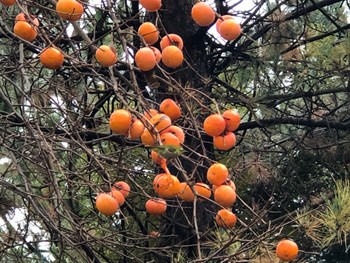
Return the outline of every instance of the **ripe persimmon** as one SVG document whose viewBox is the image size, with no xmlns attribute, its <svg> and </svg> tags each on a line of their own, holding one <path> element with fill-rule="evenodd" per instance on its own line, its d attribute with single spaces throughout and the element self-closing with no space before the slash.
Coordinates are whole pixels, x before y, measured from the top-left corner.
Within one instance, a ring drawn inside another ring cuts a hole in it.
<svg viewBox="0 0 350 263">
<path fill-rule="evenodd" d="M 220 150 L 229 150 L 235 146 L 236 142 L 236 137 L 234 133 L 232 132 L 226 132 L 225 134 L 216 136 L 213 137 L 213 143 L 216 148 Z"/>
<path fill-rule="evenodd" d="M 57 13 L 62 19 L 70 21 L 75 21 L 79 20 L 84 12 L 84 8 L 82 4 L 75 0 L 58 0 L 58 1 L 56 5 L 56 11 Z"/>
<path fill-rule="evenodd" d="M 208 199 L 209 199 L 211 195 L 211 191 L 209 186 L 207 184 L 199 182 L 197 182 L 193 187 L 193 189 L 197 195 L 201 196 L 199 197 L 204 197 Z M 202 198 L 198 199 L 201 200 L 201 199 Z"/>
<path fill-rule="evenodd" d="M 153 187 L 156 193 L 162 198 L 172 198 L 176 196 L 180 191 L 180 183 L 177 177 L 173 175 L 164 173 L 157 175 L 154 179 L 153 183 Z"/>
<path fill-rule="evenodd" d="M 225 120 L 226 124 L 226 130 L 229 131 L 233 132 L 234 131 L 239 127 L 240 123 L 240 116 L 237 110 L 229 109 L 230 110 L 226 110 L 222 115 L 222 116 Z"/>
<path fill-rule="evenodd" d="M 215 27 L 216 25 L 216 30 L 219 34 L 219 28 L 222 22 L 229 19 L 233 19 L 235 18 L 231 15 L 224 15 L 220 17 L 219 17 L 216 22 Z"/>
<path fill-rule="evenodd" d="M 159 132 L 163 132 L 162 131 L 170 126 L 171 126 L 172 123 L 170 118 L 167 115 L 160 113 L 153 116 L 152 117 L 149 121 L 153 126 L 152 128 L 157 131 Z"/>
<path fill-rule="evenodd" d="M 107 216 L 110 216 L 114 214 L 118 211 L 119 207 L 118 201 L 113 197 L 111 193 L 100 193 L 96 198 L 96 202 L 95 204 L 98 211 Z"/>
<path fill-rule="evenodd" d="M 182 38 L 179 35 L 171 33 L 171 34 L 166 35 L 162 38 L 160 42 L 160 46 L 162 51 L 167 47 L 171 45 L 178 47 L 181 51 L 182 50 L 184 45 L 183 42 Z"/>
<path fill-rule="evenodd" d="M 154 53 L 156 58 L 156 62 L 159 63 L 161 61 L 162 55 L 159 49 L 153 46 L 150 46 L 148 47 L 152 49 Z"/>
<path fill-rule="evenodd" d="M 206 118 L 203 125 L 204 130 L 207 135 L 212 136 L 217 136 L 223 133 L 225 129 L 226 125 L 225 120 L 220 114 L 212 114 Z"/>
<path fill-rule="evenodd" d="M 114 65 L 117 61 L 117 54 L 115 49 L 109 46 L 105 45 L 102 45 L 98 48 L 97 49 L 95 55 L 97 62 L 101 65 L 105 67 L 108 67 Z"/>
<path fill-rule="evenodd" d="M 29 15 L 29 16 L 24 13 L 19 13 L 15 18 L 15 23 L 17 23 L 19 21 L 24 21 L 29 23 L 37 27 L 39 26 L 39 20 L 33 15 Z"/>
<path fill-rule="evenodd" d="M 178 138 L 174 134 L 170 133 L 166 132 L 168 133 L 162 133 L 160 136 L 160 138 L 162 145 L 166 145 L 181 146 L 181 144 Z"/>
<path fill-rule="evenodd" d="M 167 205 L 165 200 L 161 198 L 151 198 L 153 199 L 149 199 L 145 204 L 145 206 L 146 212 L 152 215 L 161 215 L 165 213 L 167 208 Z"/>
<path fill-rule="evenodd" d="M 166 187 L 168 188 L 167 190 L 163 189 L 159 190 L 158 195 L 163 198 L 173 198 L 178 195 L 178 194 L 180 191 L 180 182 L 176 176 L 172 175 L 171 174 L 172 182 Z M 157 184 L 161 184 L 162 182 L 162 178 L 160 178 L 157 182 Z"/>
<path fill-rule="evenodd" d="M 227 179 L 229 174 L 227 167 L 223 164 L 219 163 L 213 163 L 209 168 L 207 172 L 207 178 L 209 182 L 210 183 L 214 185 L 220 185 L 224 183 Z"/>
<path fill-rule="evenodd" d="M 226 40 L 235 40 L 241 33 L 241 28 L 240 24 L 233 19 L 228 19 L 221 22 L 223 23 L 220 24 L 218 33 Z"/>
<path fill-rule="evenodd" d="M 134 59 L 137 66 L 141 71 L 147 71 L 151 70 L 155 67 L 156 63 L 156 58 L 155 54 L 151 48 L 147 47 L 142 47 L 144 48 L 140 48 L 136 53 Z"/>
<path fill-rule="evenodd" d="M 185 140 L 185 135 L 183 129 L 177 126 L 173 125 L 170 126 L 161 132 L 161 134 L 164 133 L 169 133 L 173 134 L 177 137 L 181 144 L 183 144 Z"/>
<path fill-rule="evenodd" d="M 120 208 L 125 202 L 125 198 L 123 194 L 115 187 L 112 187 L 111 192 L 112 195 L 118 202 Z"/>
<path fill-rule="evenodd" d="M 131 140 L 135 140 L 140 138 L 144 131 L 145 127 L 141 120 L 140 120 L 136 118 L 132 118 L 131 123 L 129 130 L 129 136 L 128 136 Z"/>
<path fill-rule="evenodd" d="M 114 187 L 122 193 L 125 198 L 130 194 L 130 192 L 131 188 L 130 188 L 129 184 L 124 181 L 119 181 L 115 183 L 114 182 Z"/>
<path fill-rule="evenodd" d="M 37 36 L 37 26 L 34 25 L 29 22 L 23 21 L 19 21 L 15 23 L 14 28 L 13 30 L 15 35 L 27 41 L 32 42 Z"/>
<path fill-rule="evenodd" d="M 283 261 L 290 261 L 294 260 L 297 256 L 299 251 L 298 246 L 294 241 L 286 239 L 284 239 L 279 242 L 276 248 L 276 254 L 279 259 Z"/>
<path fill-rule="evenodd" d="M 0 3 L 4 5 L 5 6 L 11 6 L 15 4 L 16 2 L 16 0 L 0 0 Z"/>
<path fill-rule="evenodd" d="M 221 185 L 227 185 L 231 187 L 232 189 L 236 191 L 236 187 L 234 183 L 231 179 L 228 179 L 222 184 Z M 215 195 L 215 192 L 218 186 L 219 187 L 220 185 L 212 185 L 212 190 Z"/>
<path fill-rule="evenodd" d="M 181 110 L 179 105 L 173 100 L 169 98 L 167 98 L 162 101 L 159 107 L 160 112 L 164 113 L 165 114 L 170 117 L 171 120 L 174 121 L 181 117 Z"/>
<path fill-rule="evenodd" d="M 161 59 L 163 64 L 168 67 L 174 69 L 180 67 L 182 63 L 184 60 L 184 58 L 182 50 L 175 46 L 171 45 L 172 46 L 165 47 L 162 51 L 162 57 Z"/>
<path fill-rule="evenodd" d="M 139 0 L 139 3 L 149 12 L 154 12 L 160 9 L 161 5 L 161 0 Z"/>
<path fill-rule="evenodd" d="M 64 57 L 62 53 L 58 48 L 54 47 L 49 47 L 45 49 L 44 49 L 40 55 L 40 61 L 43 66 L 50 69 L 57 69 L 62 65 L 64 61 Z"/>
<path fill-rule="evenodd" d="M 149 22 L 143 22 L 138 29 L 138 35 L 139 35 L 143 38 L 146 43 L 146 44 L 151 45 L 157 42 L 159 37 L 159 33 L 157 28 L 153 23 Z"/>
<path fill-rule="evenodd" d="M 237 221 L 237 219 L 236 215 L 229 210 L 227 209 L 222 209 L 218 211 L 216 215 L 215 220 L 218 226 L 226 228 L 231 228 L 235 226 Z"/>
<path fill-rule="evenodd" d="M 214 193 L 214 200 L 220 205 L 224 207 L 228 207 L 233 205 L 236 200 L 236 192 L 230 186 L 226 185 L 221 185 L 217 187 Z"/>
<path fill-rule="evenodd" d="M 123 135 L 127 135 L 131 124 L 131 119 L 132 121 L 131 115 L 129 111 L 124 109 L 117 109 L 110 115 L 109 124 L 111 131 L 115 133 Z"/>
<path fill-rule="evenodd" d="M 156 144 L 157 140 L 157 135 L 147 128 L 145 128 L 141 136 L 141 141 L 143 145 L 148 146 L 152 146 Z"/>
<path fill-rule="evenodd" d="M 59 17 L 60 17 L 64 20 L 72 21 L 76 21 L 80 19 L 84 12 L 84 7 L 82 4 L 75 0 L 58 0 L 56 6 L 56 11 Z"/>
<path fill-rule="evenodd" d="M 185 182 L 181 182 L 180 185 L 180 191 L 178 195 L 178 197 L 182 200 L 186 202 L 193 202 L 195 197 L 195 196 L 190 186 Z"/>
<path fill-rule="evenodd" d="M 208 26 L 214 22 L 215 18 L 215 13 L 213 9 L 207 4 L 203 2 L 198 2 L 192 7 L 191 14 L 192 18 L 195 22 L 197 24 L 200 26 Z"/>
<path fill-rule="evenodd" d="M 152 108 L 146 111 L 144 111 L 144 117 L 148 120 L 150 120 L 154 115 L 158 114 L 158 110 Z"/>
<path fill-rule="evenodd" d="M 161 173 L 157 174 L 153 179 L 153 189 L 156 191 L 154 192 L 158 192 L 156 190 L 156 183 L 159 178 L 165 175 L 171 176 L 171 174 Z"/>
</svg>

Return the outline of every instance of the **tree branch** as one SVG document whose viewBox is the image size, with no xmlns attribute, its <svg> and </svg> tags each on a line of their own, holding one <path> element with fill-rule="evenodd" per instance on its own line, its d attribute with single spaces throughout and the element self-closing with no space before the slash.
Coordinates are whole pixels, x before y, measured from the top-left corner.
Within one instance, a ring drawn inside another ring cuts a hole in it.
<svg viewBox="0 0 350 263">
<path fill-rule="evenodd" d="M 346 92 L 350 92 L 350 91 L 346 86 L 345 88 L 341 87 L 342 88 L 337 88 L 331 89 L 321 90 L 313 92 L 309 91 L 305 92 L 300 92 L 289 94 L 291 93 L 281 94 L 275 94 L 259 97 L 261 98 L 255 98 L 254 102 L 258 103 L 269 104 L 267 105 L 273 104 L 273 108 L 274 107 L 288 100 L 288 101 L 291 100 L 301 98 L 309 98 L 322 95 L 339 93 Z"/>
<path fill-rule="evenodd" d="M 292 117 L 287 117 L 285 118 L 264 119 L 260 119 L 259 122 L 255 121 L 253 121 L 245 123 L 241 123 L 238 129 L 239 130 L 244 130 L 258 128 L 265 128 L 271 126 L 283 124 L 289 125 L 287 124 L 296 125 L 317 128 L 325 128 L 341 130 L 350 130 L 350 121 L 346 122 L 338 122 L 325 120 L 317 121 L 309 119 L 298 118 Z"/>
<path fill-rule="evenodd" d="M 287 21 L 299 18 L 300 16 L 304 16 L 307 14 L 319 9 L 320 8 L 341 2 L 344 0 L 325 0 L 320 2 L 316 5 L 312 4 L 306 7 L 302 8 L 296 8 L 296 10 L 288 14 L 284 17 L 284 21 Z M 249 46 L 271 29 L 274 23 L 270 23 L 263 26 L 259 31 L 254 34 L 250 36 L 250 38 L 239 46 L 238 49 L 245 50 L 246 50 L 248 46 Z M 234 48 L 234 44 L 229 45 L 229 50 L 235 49 Z"/>
</svg>

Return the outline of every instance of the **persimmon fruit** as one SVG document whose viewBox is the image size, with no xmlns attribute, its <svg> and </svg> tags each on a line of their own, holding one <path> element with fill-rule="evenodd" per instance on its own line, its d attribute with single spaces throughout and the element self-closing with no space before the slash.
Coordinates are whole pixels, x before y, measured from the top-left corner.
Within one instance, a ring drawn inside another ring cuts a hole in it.
<svg viewBox="0 0 350 263">
<path fill-rule="evenodd" d="M 154 179 L 153 183 L 153 187 L 156 193 L 162 198 L 172 198 L 176 196 L 180 191 L 180 183 L 177 177 L 173 175 L 164 173 L 157 175 Z"/>
<path fill-rule="evenodd" d="M 229 131 L 233 132 L 234 131 L 239 127 L 241 119 L 239 114 L 237 110 L 230 109 L 223 112 L 222 116 L 225 120 L 226 124 L 226 130 Z"/>
<path fill-rule="evenodd" d="M 222 209 L 217 212 L 215 219 L 216 222 L 219 227 L 227 228 L 231 228 L 235 226 L 237 221 L 237 218 L 235 214 L 229 210 L 227 209 Z"/>
<path fill-rule="evenodd" d="M 184 58 L 182 50 L 175 46 L 171 45 L 166 47 L 162 50 L 162 56 L 161 60 L 164 65 L 170 68 L 174 68 L 173 69 L 177 68 L 181 66 L 184 60 Z"/>
<path fill-rule="evenodd" d="M 219 27 L 219 33 L 224 39 L 229 41 L 234 40 L 239 37 L 239 36 L 241 33 L 241 28 L 240 24 L 233 19 L 229 19 L 222 21 L 222 22 Z"/>
<path fill-rule="evenodd" d="M 279 242 L 276 248 L 276 254 L 279 259 L 283 261 L 290 261 L 294 260 L 297 256 L 299 251 L 298 245 L 293 241 L 288 239 L 284 239 Z"/>
<path fill-rule="evenodd" d="M 45 67 L 51 69 L 57 69 L 62 65 L 64 61 L 64 57 L 62 53 L 58 48 L 54 47 L 47 47 L 49 48 L 44 49 L 40 55 L 39 57 L 40 61 L 44 68 Z"/>
<path fill-rule="evenodd" d="M 112 187 L 111 192 L 112 196 L 118 201 L 119 208 L 120 207 L 125 203 L 125 198 L 123 194 L 115 187 Z"/>
<path fill-rule="evenodd" d="M 161 5 L 161 0 L 140 0 L 139 3 L 149 12 L 154 12 L 160 9 Z"/>
<path fill-rule="evenodd" d="M 129 130 L 129 136 L 128 136 L 131 140 L 135 140 L 140 138 L 144 131 L 145 127 L 142 121 L 137 118 L 132 118 L 131 123 Z"/>
<path fill-rule="evenodd" d="M 236 142 L 236 137 L 234 133 L 232 132 L 226 132 L 225 134 L 216 136 L 213 137 L 213 144 L 217 149 L 226 151 L 231 149 L 235 146 Z"/>
<path fill-rule="evenodd" d="M 117 109 L 110 115 L 109 124 L 109 126 L 112 132 L 123 135 L 127 135 L 132 121 L 132 119 L 131 115 L 129 111 L 124 109 Z"/>
<path fill-rule="evenodd" d="M 96 50 L 95 55 L 96 59 L 99 64 L 105 67 L 109 67 L 113 65 L 117 62 L 117 54 L 115 49 L 107 45 L 102 45 Z"/>
<path fill-rule="evenodd" d="M 161 132 L 165 129 L 171 126 L 172 123 L 170 118 L 167 115 L 160 113 L 153 116 L 152 117 L 149 121 L 153 126 L 152 128 L 159 132 Z"/>
<path fill-rule="evenodd" d="M 138 35 L 140 35 L 148 45 L 152 45 L 158 41 L 159 37 L 159 33 L 157 28 L 153 23 L 149 22 L 143 22 L 138 29 Z"/>
<path fill-rule="evenodd" d="M 149 46 L 149 48 L 151 48 L 154 53 L 156 58 L 156 62 L 159 63 L 161 61 L 162 55 L 159 49 L 153 46 Z"/>
<path fill-rule="evenodd" d="M 160 112 L 164 113 L 165 114 L 170 117 L 171 120 L 174 121 L 181 117 L 181 109 L 179 105 L 173 100 L 169 98 L 167 98 L 162 101 L 159 107 Z"/>
<path fill-rule="evenodd" d="M 181 146 L 181 144 L 179 140 L 176 136 L 176 135 L 166 132 L 168 133 L 162 133 L 160 136 L 160 138 L 162 145 L 168 145 L 177 146 L 177 147 Z"/>
<path fill-rule="evenodd" d="M 30 17 L 24 13 L 19 13 L 15 18 L 15 23 L 17 23 L 19 21 L 25 21 L 37 27 L 39 26 L 39 20 L 33 15 L 29 15 Z"/>
<path fill-rule="evenodd" d="M 229 173 L 227 167 L 223 164 L 219 163 L 215 163 L 211 165 L 207 171 L 207 179 L 209 182 L 210 183 L 214 185 L 220 185 L 224 183 L 228 178 Z"/>
<path fill-rule="evenodd" d="M 15 4 L 16 2 L 16 0 L 0 0 L 0 3 L 4 5 L 5 6 L 11 6 Z"/>
<path fill-rule="evenodd" d="M 157 193 L 160 197 L 165 198 L 174 198 L 180 191 L 180 183 L 177 177 L 173 175 L 170 175 L 171 178 L 169 181 L 168 174 L 166 174 L 158 179 L 156 183 L 158 187 L 157 189 Z"/>
<path fill-rule="evenodd" d="M 118 211 L 119 207 L 118 201 L 113 197 L 111 193 L 100 193 L 96 198 L 96 202 L 95 204 L 98 211 L 107 216 L 110 216 L 114 214 Z"/>
<path fill-rule="evenodd" d="M 170 133 L 175 135 L 178 139 L 181 144 L 183 144 L 185 140 L 185 135 L 183 129 L 178 126 L 174 125 L 172 125 L 170 126 L 161 132 L 161 134 L 164 133 Z"/>
<path fill-rule="evenodd" d="M 229 207 L 233 205 L 237 198 L 235 190 L 233 190 L 230 186 L 226 185 L 221 185 L 217 187 L 214 193 L 214 200 L 220 205 L 224 207 Z"/>
<path fill-rule="evenodd" d="M 192 18 L 195 22 L 197 24 L 200 26 L 208 26 L 212 24 L 214 22 L 215 18 L 215 13 L 213 9 L 207 4 L 203 2 L 198 2 L 192 7 L 191 14 Z"/>
<path fill-rule="evenodd" d="M 195 196 L 190 186 L 185 182 L 181 182 L 180 185 L 180 191 L 178 195 L 178 197 L 182 200 L 186 202 L 193 202 L 195 198 Z"/>
<path fill-rule="evenodd" d="M 224 15 L 220 17 L 219 17 L 216 22 L 215 24 L 216 30 L 219 34 L 219 28 L 222 22 L 226 20 L 230 19 L 234 20 L 234 17 L 231 15 Z"/>
<path fill-rule="evenodd" d="M 37 26 L 34 25 L 29 22 L 23 21 L 19 21 L 15 23 L 13 30 L 15 35 L 29 42 L 32 42 L 37 36 Z"/>
<path fill-rule="evenodd" d="M 157 135 L 147 128 L 146 127 L 141 135 L 141 141 L 143 145 L 148 146 L 152 146 L 156 144 L 157 140 Z"/>
<path fill-rule="evenodd" d="M 59 16 L 64 20 L 72 21 L 76 21 L 79 20 L 84 12 L 84 8 L 82 4 L 75 0 L 58 0 L 58 1 L 56 5 L 56 11 Z"/>
<path fill-rule="evenodd" d="M 182 39 L 179 35 L 172 33 L 170 34 L 168 34 L 163 37 L 160 42 L 160 46 L 162 51 L 167 47 L 172 45 L 178 47 L 181 51 L 183 48 L 184 44 Z"/>
<path fill-rule="evenodd" d="M 222 184 L 221 185 L 227 185 L 231 187 L 235 192 L 236 190 L 236 186 L 234 182 L 230 179 L 228 179 Z M 212 190 L 215 195 L 216 188 L 217 189 L 220 185 L 212 185 Z"/>
<path fill-rule="evenodd" d="M 149 120 L 155 115 L 159 113 L 158 110 L 151 108 L 151 109 L 144 111 L 144 117 L 148 120 Z"/>
<path fill-rule="evenodd" d="M 210 187 L 206 184 L 201 182 L 197 182 L 193 187 L 193 189 L 198 196 L 199 194 L 199 197 L 203 197 L 209 199 L 211 195 L 211 191 Z"/>
<path fill-rule="evenodd" d="M 114 183 L 114 187 L 122 193 L 125 198 L 130 194 L 130 192 L 131 188 L 130 188 L 129 184 L 124 181 L 119 181 Z"/>
<path fill-rule="evenodd" d="M 151 198 L 153 199 L 149 199 L 145 204 L 145 206 L 146 212 L 152 215 L 158 216 L 163 214 L 166 212 L 167 206 L 166 202 L 164 199 L 160 198 Z"/>
<path fill-rule="evenodd" d="M 156 58 L 155 54 L 151 48 L 147 47 L 142 47 L 144 48 L 140 48 L 136 53 L 134 59 L 137 66 L 141 71 L 147 71 L 151 70 L 155 67 L 156 63 Z"/>
<path fill-rule="evenodd" d="M 219 114 L 211 114 L 211 115 L 207 117 L 204 121 L 203 127 L 206 134 L 210 136 L 217 136 L 223 133 L 225 129 L 226 125 L 225 119 Z"/>
</svg>

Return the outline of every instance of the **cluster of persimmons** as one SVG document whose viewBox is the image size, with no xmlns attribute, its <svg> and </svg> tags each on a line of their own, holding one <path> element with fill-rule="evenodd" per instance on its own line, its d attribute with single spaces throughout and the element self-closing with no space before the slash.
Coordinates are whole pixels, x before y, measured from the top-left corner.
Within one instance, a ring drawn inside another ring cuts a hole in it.
<svg viewBox="0 0 350 263">
<path fill-rule="evenodd" d="M 145 208 L 148 213 L 154 215 L 163 215 L 168 207 L 165 199 L 177 198 L 185 202 L 202 202 L 211 200 L 211 195 L 219 208 L 215 218 L 218 226 L 229 228 L 235 226 L 237 218 L 230 209 L 236 200 L 236 188 L 234 183 L 229 177 L 229 172 L 226 166 L 220 163 L 214 163 L 207 169 L 207 180 L 211 186 L 203 182 L 196 182 L 192 185 L 188 182 L 180 182 L 176 176 L 170 174 L 167 165 L 171 160 L 163 157 L 152 149 L 151 154 L 152 160 L 165 171 L 155 176 L 153 182 L 153 188 L 158 197 L 149 199 L 145 204 Z M 158 146 L 181 147 L 185 141 L 185 134 L 182 128 L 171 123 L 181 117 L 181 108 L 171 99 L 165 99 L 160 105 L 159 110 L 151 109 L 141 115 L 133 116 L 128 110 L 120 109 L 113 112 L 110 117 L 110 128 L 112 132 L 125 136 L 132 140 L 140 140 L 147 147 Z M 143 22 L 137 32 L 144 44 L 135 54 L 134 58 L 136 66 L 142 71 L 150 71 L 161 61 L 167 68 L 177 68 L 181 66 L 184 60 L 183 50 L 184 44 L 182 39 L 178 34 L 169 33 L 162 37 L 159 43 L 161 51 L 153 45 L 158 43 L 160 37 L 158 27 L 150 22 Z M 232 132 L 237 129 L 240 123 L 240 117 L 237 111 L 229 109 L 221 114 L 213 114 L 207 117 L 203 124 L 204 133 L 213 137 L 213 145 L 220 150 L 228 150 L 236 145 L 236 135 Z M 235 40 L 241 33 L 241 28 L 232 15 L 219 15 L 207 4 L 203 2 L 197 2 L 193 7 L 191 11 L 192 18 L 197 25 L 206 27 L 214 24 L 216 18 L 215 28 L 224 40 Z M 115 214 L 125 201 L 130 192 L 130 187 L 125 181 L 118 181 L 111 186 L 111 191 L 98 194 L 96 198 L 96 208 L 103 214 L 109 216 Z M 33 15 L 26 13 L 19 13 L 15 19 L 13 33 L 24 41 L 33 42 L 37 37 L 40 24 L 38 19 Z M 84 12 L 84 6 L 76 0 L 58 0 L 56 7 L 57 14 L 61 19 L 72 22 L 80 19 Z M 52 44 L 43 49 L 39 56 L 42 66 L 51 69 L 58 69 L 64 64 L 64 54 L 59 48 Z M 114 48 L 107 45 L 102 45 L 96 49 L 95 58 L 100 65 L 106 67 L 112 66 L 117 63 L 118 58 Z M 298 254 L 298 247 L 295 242 L 286 239 L 279 242 L 276 248 L 276 254 L 282 261 L 290 261 L 296 258 Z M 138 0 L 147 12 L 155 12 L 161 8 L 161 0 Z M 0 0 L 1 4 L 7 7 L 15 4 L 17 0 Z"/>
<path fill-rule="evenodd" d="M 161 38 L 160 44 L 161 51 L 152 45 L 158 42 L 159 36 L 159 31 L 156 25 L 150 22 L 143 22 L 138 30 L 138 33 L 142 38 L 146 46 L 139 49 L 135 55 L 135 63 L 141 71 L 147 71 L 152 70 L 161 60 L 164 66 L 171 68 L 177 68 L 181 66 L 184 60 L 184 56 L 182 50 L 184 46 L 183 40 L 179 35 L 172 33 L 167 34 Z M 219 16 L 216 22 L 216 30 L 225 40 L 235 40 L 241 33 L 241 27 L 231 15 Z M 207 4 L 203 2 L 198 2 L 193 7 L 191 11 L 191 15 L 195 23 L 201 26 L 209 26 L 215 22 L 216 15 L 213 9 Z M 161 8 L 161 0 L 140 0 L 140 4 L 149 12 L 155 12 Z"/>
<path fill-rule="evenodd" d="M 140 25 L 137 33 L 142 39 L 144 46 L 137 50 L 134 57 L 135 64 L 142 71 L 150 71 L 161 61 L 167 68 L 177 68 L 181 66 L 184 60 L 183 50 L 184 44 L 182 39 L 179 35 L 172 33 L 167 34 L 161 38 L 159 44 L 161 51 L 153 45 L 159 42 L 159 31 L 156 25 L 150 22 L 145 22 Z M 216 30 L 225 40 L 235 40 L 241 33 L 241 27 L 231 15 L 218 16 L 209 5 L 203 2 L 199 2 L 194 5 L 191 12 L 192 19 L 200 26 L 209 26 L 214 23 L 217 16 Z M 26 13 L 19 13 L 16 18 L 13 30 L 14 34 L 25 41 L 32 42 L 37 38 L 39 25 L 39 20 L 33 15 Z M 79 20 L 82 16 L 84 12 L 84 6 L 79 2 L 75 0 L 58 0 L 56 7 L 57 14 L 61 19 L 72 22 Z M 56 46 L 52 44 L 43 49 L 39 56 L 42 66 L 53 70 L 61 67 L 64 62 L 64 53 Z M 117 63 L 118 57 L 114 47 L 107 45 L 102 45 L 96 49 L 95 57 L 100 66 L 109 67 Z M 161 5 L 161 0 L 140 0 L 140 4 L 149 12 L 154 12 L 160 9 Z M 10 6 L 15 4 L 17 0 L 1 0 L 0 2 L 5 6 Z"/>
<path fill-rule="evenodd" d="M 203 182 L 180 182 L 176 176 L 171 174 L 167 166 L 171 159 L 159 153 L 154 149 L 160 146 L 180 148 L 185 144 L 185 134 L 182 128 L 173 124 L 181 117 L 182 113 L 180 106 L 174 100 L 167 98 L 160 103 L 159 110 L 155 109 L 150 109 L 142 114 L 134 113 L 139 116 L 134 118 L 130 111 L 125 109 L 117 109 L 110 115 L 109 126 L 112 132 L 126 137 L 133 140 L 141 140 L 142 144 L 147 147 L 155 147 L 151 151 L 151 159 L 165 171 L 155 176 L 153 180 L 153 190 L 159 196 L 156 198 L 152 197 L 146 202 L 145 207 L 147 212 L 152 215 L 161 215 L 165 213 L 167 208 L 167 204 L 166 199 L 177 198 L 185 202 L 195 202 L 195 200 L 201 202 L 213 200 L 219 208 L 215 219 L 218 225 L 224 227 L 233 227 L 236 223 L 237 218 L 230 209 L 236 200 L 236 188 L 234 183 L 229 177 L 229 172 L 226 166 L 220 163 L 213 163 L 207 171 L 207 180 L 210 185 Z M 239 113 L 233 110 L 227 110 L 222 115 L 218 114 L 213 114 L 207 117 L 204 122 L 204 132 L 210 135 L 218 137 L 229 132 L 238 128 L 240 121 Z M 221 130 L 220 118 L 224 120 L 224 125 Z M 223 141 L 222 145 L 226 145 L 225 141 L 226 137 L 223 135 Z M 116 213 L 118 208 L 113 204 Z M 109 195 L 113 198 L 113 190 Z M 231 145 L 228 149 L 232 148 L 235 145 Z M 99 208 L 96 204 L 98 210 L 103 213 Z M 217 120 L 219 115 L 219 123 Z"/>
<path fill-rule="evenodd" d="M 23 40 L 29 42 L 33 42 L 37 38 L 39 25 L 40 25 L 39 21 L 34 15 L 26 13 L 20 13 L 16 16 L 13 31 L 14 34 Z M 69 21 L 75 21 L 80 19 L 84 12 L 84 8 L 82 4 L 75 0 L 59 0 L 56 5 L 56 9 L 57 15 L 63 19 Z M 57 69 L 61 67 L 64 61 L 64 55 L 58 47 L 52 45 L 47 47 L 40 53 L 39 58 L 42 66 L 51 69 Z M 10 6 L 15 4 L 17 0 L 0 0 L 1 3 L 6 6 Z"/>
</svg>

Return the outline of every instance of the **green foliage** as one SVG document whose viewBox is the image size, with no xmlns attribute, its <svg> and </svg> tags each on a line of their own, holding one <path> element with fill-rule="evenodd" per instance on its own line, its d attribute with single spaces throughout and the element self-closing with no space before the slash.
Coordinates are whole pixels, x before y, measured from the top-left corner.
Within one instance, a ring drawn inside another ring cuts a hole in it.
<svg viewBox="0 0 350 263">
<path fill-rule="evenodd" d="M 350 213 L 350 181 L 347 179 L 343 180 L 335 181 L 334 196 L 330 197 L 325 197 L 325 206 L 316 211 L 305 210 L 298 213 L 298 223 L 304 228 L 307 235 L 319 246 L 323 249 L 327 249 L 335 245 L 340 245 L 345 247 L 345 252 L 347 252 L 349 248 L 349 237 L 350 225 L 349 221 Z"/>
</svg>

